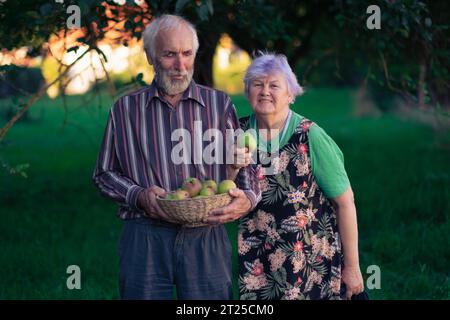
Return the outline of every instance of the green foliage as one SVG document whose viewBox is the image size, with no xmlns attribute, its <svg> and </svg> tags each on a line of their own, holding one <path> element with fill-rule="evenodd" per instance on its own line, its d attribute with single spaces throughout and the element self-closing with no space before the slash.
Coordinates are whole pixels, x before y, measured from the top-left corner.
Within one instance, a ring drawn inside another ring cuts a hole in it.
<svg viewBox="0 0 450 320">
<path fill-rule="evenodd" d="M 0 299 L 118 299 L 117 274 L 118 269 L 117 244 L 122 224 L 115 215 L 118 209 L 113 202 L 101 197 L 91 181 L 91 177 L 109 109 L 112 102 L 105 93 L 103 109 L 87 100 L 88 96 L 68 96 L 69 123 L 63 127 L 64 117 L 61 99 L 53 100 L 46 98 L 38 102 L 30 111 L 34 117 L 45 110 L 44 117 L 40 123 L 20 123 L 12 128 L 0 151 L 4 162 L 13 167 L 17 164 L 28 163 L 27 180 L 0 169 L 0 210 L 2 222 L 0 226 L 0 262 L 3 272 L 0 282 Z M 381 290 L 369 290 L 372 299 L 449 299 L 450 275 L 448 270 L 450 234 L 449 204 L 450 190 L 450 134 L 439 135 L 430 128 L 416 123 L 403 120 L 391 114 L 385 114 L 377 118 L 352 118 L 351 90 L 311 89 L 294 104 L 294 109 L 319 124 L 337 143 L 343 151 L 347 170 L 355 195 L 358 216 L 361 270 L 367 280 L 366 267 L 373 264 L 381 267 Z M 79 265 L 82 273 L 82 290 L 71 290 L 66 289 L 66 267 L 73 264 Z M 237 224 L 228 224 L 227 228 L 233 248 L 233 281 L 237 295 Z M 244 96 L 232 96 L 240 116 L 250 113 L 250 109 Z"/>
<path fill-rule="evenodd" d="M 65 10 L 63 13 L 63 7 L 59 4 L 45 0 L 29 1 L 8 1 L 0 3 L 0 16 L 2 23 L 2 27 L 0 30 L 0 47 L 7 49 L 11 49 L 26 46 L 33 48 L 33 52 L 37 54 L 43 43 L 48 40 L 49 36 L 53 33 L 64 28 L 65 20 Z"/>
<path fill-rule="evenodd" d="M 11 99 L 4 99 L 9 103 L 0 104 L 0 118 L 10 120 L 24 105 L 24 99 L 28 99 L 33 94 L 37 93 L 45 83 L 45 82 L 40 69 L 36 68 L 28 68 L 11 65 L 0 66 L 0 98 L 5 98 L 9 97 Z M 29 113 L 25 112 L 19 121 L 30 121 Z M 12 169 L 11 172 L 16 173 L 20 171 Z"/>
<path fill-rule="evenodd" d="M 79 2 L 66 0 L 64 5 L 41 0 L 29 0 L 24 2 L 10 1 L 0 3 L 0 15 L 2 22 L 0 33 L 0 43 L 3 48 L 10 49 L 26 45 L 30 47 L 30 54 L 36 54 L 50 35 L 66 28 L 66 7 L 71 4 L 78 4 L 81 9 L 81 21 L 85 35 L 78 40 L 96 51 L 98 41 L 104 38 L 109 21 L 125 21 L 125 31 L 129 34 L 120 39 L 125 46 L 131 37 L 140 39 L 146 23 L 154 17 L 164 13 L 175 13 L 183 15 L 195 24 L 199 34 L 200 44 L 196 67 L 195 79 L 200 83 L 209 85 L 213 84 L 212 71 L 212 60 L 216 46 L 222 33 L 228 33 L 240 47 L 251 53 L 258 49 L 274 51 L 285 54 L 298 73 L 303 83 L 325 85 L 356 85 L 362 82 L 368 83 L 375 97 L 395 94 L 406 100 L 411 105 L 430 105 L 447 107 L 450 103 L 449 87 L 450 83 L 450 59 L 448 26 L 450 7 L 447 1 L 415 0 L 402 1 L 382 0 L 374 1 L 336 0 L 287 1 L 271 0 L 243 1 L 227 1 L 145 0 L 148 9 L 144 10 L 133 1 L 127 1 L 123 7 L 110 0 L 103 2 L 88 0 Z M 366 26 L 367 6 L 377 4 L 381 10 L 381 30 L 369 30 Z M 107 14 L 105 3 L 110 10 L 111 14 Z M 27 22 L 17 25 L 18 20 Z M 75 46 L 67 50 L 77 50 Z M 382 105 L 383 109 L 390 108 Z"/>
<path fill-rule="evenodd" d="M 0 157 L 0 165 L 2 168 L 2 170 L 4 170 L 11 175 L 19 175 L 23 177 L 23 178 L 27 178 L 28 176 L 26 171 L 29 167 L 29 163 L 26 163 L 18 164 L 12 167 L 8 163 L 4 162 Z"/>
<path fill-rule="evenodd" d="M 449 105 L 450 99 L 448 87 L 450 86 L 450 75 L 448 67 L 450 63 L 450 52 L 448 31 L 450 18 L 450 8 L 448 2 L 434 1 L 397 1 L 381 0 L 376 2 L 381 11 L 381 30 L 370 30 L 365 27 L 368 14 L 363 14 L 368 5 L 373 4 L 373 1 L 355 1 L 337 0 L 335 8 L 335 19 L 340 28 L 339 33 L 341 39 L 345 41 L 345 45 L 338 48 L 343 57 L 352 57 L 358 52 L 366 58 L 366 78 L 369 82 L 375 97 L 382 92 L 393 92 L 403 98 L 411 105 L 431 104 L 435 106 L 438 104 Z"/>
<path fill-rule="evenodd" d="M 0 67 L 0 98 L 11 96 L 20 96 L 33 94 L 37 92 L 44 84 L 44 79 L 39 68 L 31 68 L 21 67 L 13 65 L 5 65 Z"/>
</svg>

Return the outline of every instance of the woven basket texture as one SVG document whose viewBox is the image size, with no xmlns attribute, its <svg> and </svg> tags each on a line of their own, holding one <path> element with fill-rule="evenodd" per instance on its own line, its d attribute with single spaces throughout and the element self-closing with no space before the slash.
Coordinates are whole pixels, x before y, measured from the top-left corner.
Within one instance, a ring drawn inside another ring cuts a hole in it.
<svg viewBox="0 0 450 320">
<path fill-rule="evenodd" d="M 187 227 L 197 227 L 207 225 L 201 221 L 207 217 L 209 212 L 213 209 L 228 205 L 233 198 L 227 193 L 209 196 L 202 196 L 194 198 L 190 198 L 179 200 L 170 200 L 157 197 L 157 201 L 162 210 L 168 214 L 175 221 Z"/>
</svg>

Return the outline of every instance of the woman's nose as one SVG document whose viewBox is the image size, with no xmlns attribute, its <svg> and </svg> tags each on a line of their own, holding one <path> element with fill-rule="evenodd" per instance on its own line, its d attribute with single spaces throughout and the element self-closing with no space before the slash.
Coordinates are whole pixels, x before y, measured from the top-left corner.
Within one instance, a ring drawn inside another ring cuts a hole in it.
<svg viewBox="0 0 450 320">
<path fill-rule="evenodd" d="M 262 96 L 266 96 L 269 95 L 269 90 L 268 86 L 264 85 L 263 85 L 261 89 L 260 95 L 261 94 Z"/>
</svg>

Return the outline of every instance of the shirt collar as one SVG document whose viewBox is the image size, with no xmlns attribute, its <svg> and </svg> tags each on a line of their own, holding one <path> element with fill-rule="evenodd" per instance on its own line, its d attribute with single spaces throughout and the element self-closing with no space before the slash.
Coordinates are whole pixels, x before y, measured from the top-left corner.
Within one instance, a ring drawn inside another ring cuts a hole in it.
<svg viewBox="0 0 450 320">
<path fill-rule="evenodd" d="M 181 99 L 181 101 L 190 99 L 194 100 L 200 104 L 201 106 L 206 107 L 204 101 L 200 92 L 200 87 L 196 84 L 194 80 L 191 80 L 191 81 L 187 89 L 185 90 Z M 149 87 L 148 92 L 148 99 L 147 106 L 148 106 L 150 101 L 154 98 L 156 98 L 164 101 L 164 100 L 156 86 L 156 82 L 155 79 Z"/>
</svg>

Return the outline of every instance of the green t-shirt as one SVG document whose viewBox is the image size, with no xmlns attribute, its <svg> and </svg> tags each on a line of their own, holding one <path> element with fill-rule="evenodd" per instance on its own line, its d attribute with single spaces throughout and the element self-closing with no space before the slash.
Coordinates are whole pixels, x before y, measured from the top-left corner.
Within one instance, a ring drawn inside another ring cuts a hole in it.
<svg viewBox="0 0 450 320">
<path fill-rule="evenodd" d="M 340 195 L 347 190 L 350 184 L 344 165 L 344 156 L 340 149 L 330 136 L 320 127 L 314 123 L 309 129 L 309 144 L 312 173 L 316 179 L 317 183 L 324 193 L 329 198 L 334 198 Z M 279 148 L 282 148 L 289 140 L 300 123 L 303 117 L 295 112 L 291 111 L 288 117 L 288 121 L 285 127 L 278 136 L 267 143 L 262 139 L 258 139 L 264 150 L 268 150 L 275 139 L 280 139 Z M 256 118 L 253 113 L 250 118 L 250 128 L 257 130 L 256 122 Z"/>
</svg>

